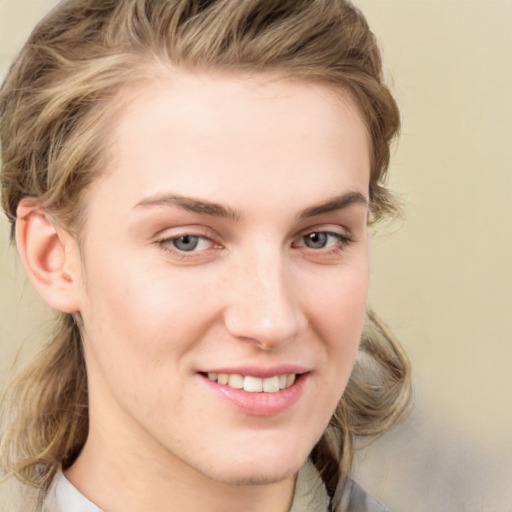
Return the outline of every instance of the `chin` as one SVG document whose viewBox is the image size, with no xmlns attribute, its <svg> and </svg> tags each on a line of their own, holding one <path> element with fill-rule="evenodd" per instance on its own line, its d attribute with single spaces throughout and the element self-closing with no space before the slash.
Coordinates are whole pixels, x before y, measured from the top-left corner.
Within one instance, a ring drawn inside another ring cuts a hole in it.
<svg viewBox="0 0 512 512">
<path fill-rule="evenodd" d="M 266 485 L 276 483 L 291 477 L 296 474 L 307 458 L 307 454 L 302 457 L 296 451 L 292 454 L 286 454 L 281 452 L 278 456 L 271 456 L 262 449 L 259 453 L 248 456 L 242 459 L 226 461 L 220 469 L 216 467 L 204 472 L 206 475 L 214 480 L 233 485 Z"/>
<path fill-rule="evenodd" d="M 285 480 L 296 474 L 304 461 L 303 460 L 300 464 L 277 470 L 271 469 L 267 467 L 259 471 L 244 468 L 244 470 L 232 472 L 223 472 L 212 475 L 208 475 L 213 479 L 227 484 L 241 486 L 254 486 L 274 484 Z"/>
</svg>

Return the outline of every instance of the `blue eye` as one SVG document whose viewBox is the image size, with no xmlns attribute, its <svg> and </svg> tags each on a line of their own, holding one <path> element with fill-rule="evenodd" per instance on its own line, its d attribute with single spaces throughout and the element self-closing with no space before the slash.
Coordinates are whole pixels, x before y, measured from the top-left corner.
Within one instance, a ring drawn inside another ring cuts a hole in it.
<svg viewBox="0 0 512 512">
<path fill-rule="evenodd" d="M 326 232 L 313 232 L 303 237 L 304 242 L 307 247 L 314 249 L 319 249 L 324 248 L 327 244 L 329 236 Z"/>
<path fill-rule="evenodd" d="M 305 246 L 312 249 L 322 249 L 336 245 L 344 241 L 344 236 L 334 233 L 318 231 L 319 232 L 312 232 L 302 237 Z"/>
<path fill-rule="evenodd" d="M 186 235 L 168 238 L 159 242 L 163 247 L 167 246 L 168 250 L 174 249 L 180 252 L 196 252 L 212 248 L 214 242 L 207 237 L 199 235 L 185 234 Z"/>
<path fill-rule="evenodd" d="M 195 250 L 198 246 L 201 237 L 192 235 L 185 235 L 172 239 L 172 245 L 177 249 L 181 251 L 185 251 L 187 252 Z"/>
</svg>

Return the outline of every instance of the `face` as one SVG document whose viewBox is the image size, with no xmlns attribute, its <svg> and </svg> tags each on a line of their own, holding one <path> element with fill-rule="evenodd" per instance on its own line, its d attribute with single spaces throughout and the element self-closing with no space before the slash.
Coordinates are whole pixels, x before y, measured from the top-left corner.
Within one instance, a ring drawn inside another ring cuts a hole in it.
<svg viewBox="0 0 512 512">
<path fill-rule="evenodd" d="M 82 248 L 83 282 L 78 292 L 90 389 L 90 443 L 100 438 L 119 456 L 195 473 L 226 483 L 277 481 L 295 473 L 323 432 L 345 388 L 357 352 L 365 312 L 368 272 L 367 207 L 369 180 L 369 149 L 363 121 L 349 98 L 322 85 L 238 76 L 182 75 L 136 91 L 110 128 L 111 166 L 88 192 L 86 224 Z"/>
</svg>

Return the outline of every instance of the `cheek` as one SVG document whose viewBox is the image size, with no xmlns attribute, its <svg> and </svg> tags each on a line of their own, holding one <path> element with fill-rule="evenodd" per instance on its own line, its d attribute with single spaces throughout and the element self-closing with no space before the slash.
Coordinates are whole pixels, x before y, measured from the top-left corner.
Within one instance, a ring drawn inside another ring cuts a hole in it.
<svg viewBox="0 0 512 512">
<path fill-rule="evenodd" d="M 368 266 L 363 257 L 358 264 L 348 268 L 341 268 L 328 279 L 314 301 L 314 314 L 312 322 L 312 326 L 324 344 L 326 361 L 325 384 L 333 393 L 328 399 L 335 404 L 343 392 L 352 370 L 359 347 L 366 312 L 368 281 Z"/>
<path fill-rule="evenodd" d="M 149 375 L 161 365 L 163 360 L 170 362 L 176 367 L 187 362 L 181 359 L 198 341 L 214 315 L 215 301 L 206 302 L 205 297 L 215 297 L 213 278 L 192 279 L 187 271 L 170 272 L 168 267 L 160 263 L 131 261 L 126 257 L 113 264 L 114 258 L 107 259 L 95 269 L 90 269 L 85 308 L 83 316 L 89 343 L 96 352 L 95 356 L 108 366 L 110 371 L 119 372 L 121 366 L 135 367 L 140 376 Z"/>
<path fill-rule="evenodd" d="M 187 367 L 187 353 L 200 336 L 200 326 L 194 321 L 190 295 L 182 292 L 182 287 L 172 285 L 163 279 L 159 279 L 138 267 L 137 271 L 121 266 L 112 266 L 90 276 L 87 306 L 83 314 L 85 331 L 84 342 L 87 361 L 91 394 L 97 397 L 113 396 L 124 411 L 136 416 L 138 411 L 143 411 L 143 415 L 159 418 L 158 409 L 165 400 L 161 394 L 170 389 L 179 390 Z M 173 399 L 179 402 L 180 393 L 176 392 Z"/>
<path fill-rule="evenodd" d="M 355 334 L 357 339 L 362 329 L 366 309 L 368 286 L 368 261 L 363 253 L 356 263 L 345 267 L 341 266 L 323 277 L 321 281 L 317 280 L 317 286 L 313 288 L 313 283 L 309 284 L 308 288 L 315 314 L 320 319 L 319 323 L 325 336 L 331 340 L 349 341 L 354 338 L 348 334 Z M 312 289 L 316 290 L 313 295 Z"/>
</svg>

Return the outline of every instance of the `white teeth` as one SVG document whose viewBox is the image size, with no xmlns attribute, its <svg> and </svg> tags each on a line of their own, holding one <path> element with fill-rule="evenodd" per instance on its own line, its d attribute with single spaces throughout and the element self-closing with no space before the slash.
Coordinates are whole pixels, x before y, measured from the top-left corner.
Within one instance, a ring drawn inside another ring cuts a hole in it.
<svg viewBox="0 0 512 512">
<path fill-rule="evenodd" d="M 279 385 L 279 379 L 278 375 L 273 377 L 263 379 L 263 391 L 266 392 L 275 393 L 273 392 L 278 392 L 280 388 Z"/>
<path fill-rule="evenodd" d="M 244 381 L 243 389 L 248 392 L 262 392 L 263 390 L 263 380 L 260 378 L 249 376 L 245 376 Z"/>
<path fill-rule="evenodd" d="M 240 375 L 236 374 L 233 374 L 229 375 L 228 385 L 233 388 L 238 389 L 242 389 L 244 386 L 244 378 Z"/>
<path fill-rule="evenodd" d="M 296 376 L 295 374 L 276 375 L 276 376 L 266 378 L 262 378 L 251 376 L 243 376 L 239 374 L 230 374 L 209 372 L 207 377 L 211 380 L 223 385 L 227 385 L 232 388 L 237 389 L 242 389 L 248 392 L 261 392 L 274 393 L 289 387 L 295 382 Z"/>
</svg>

